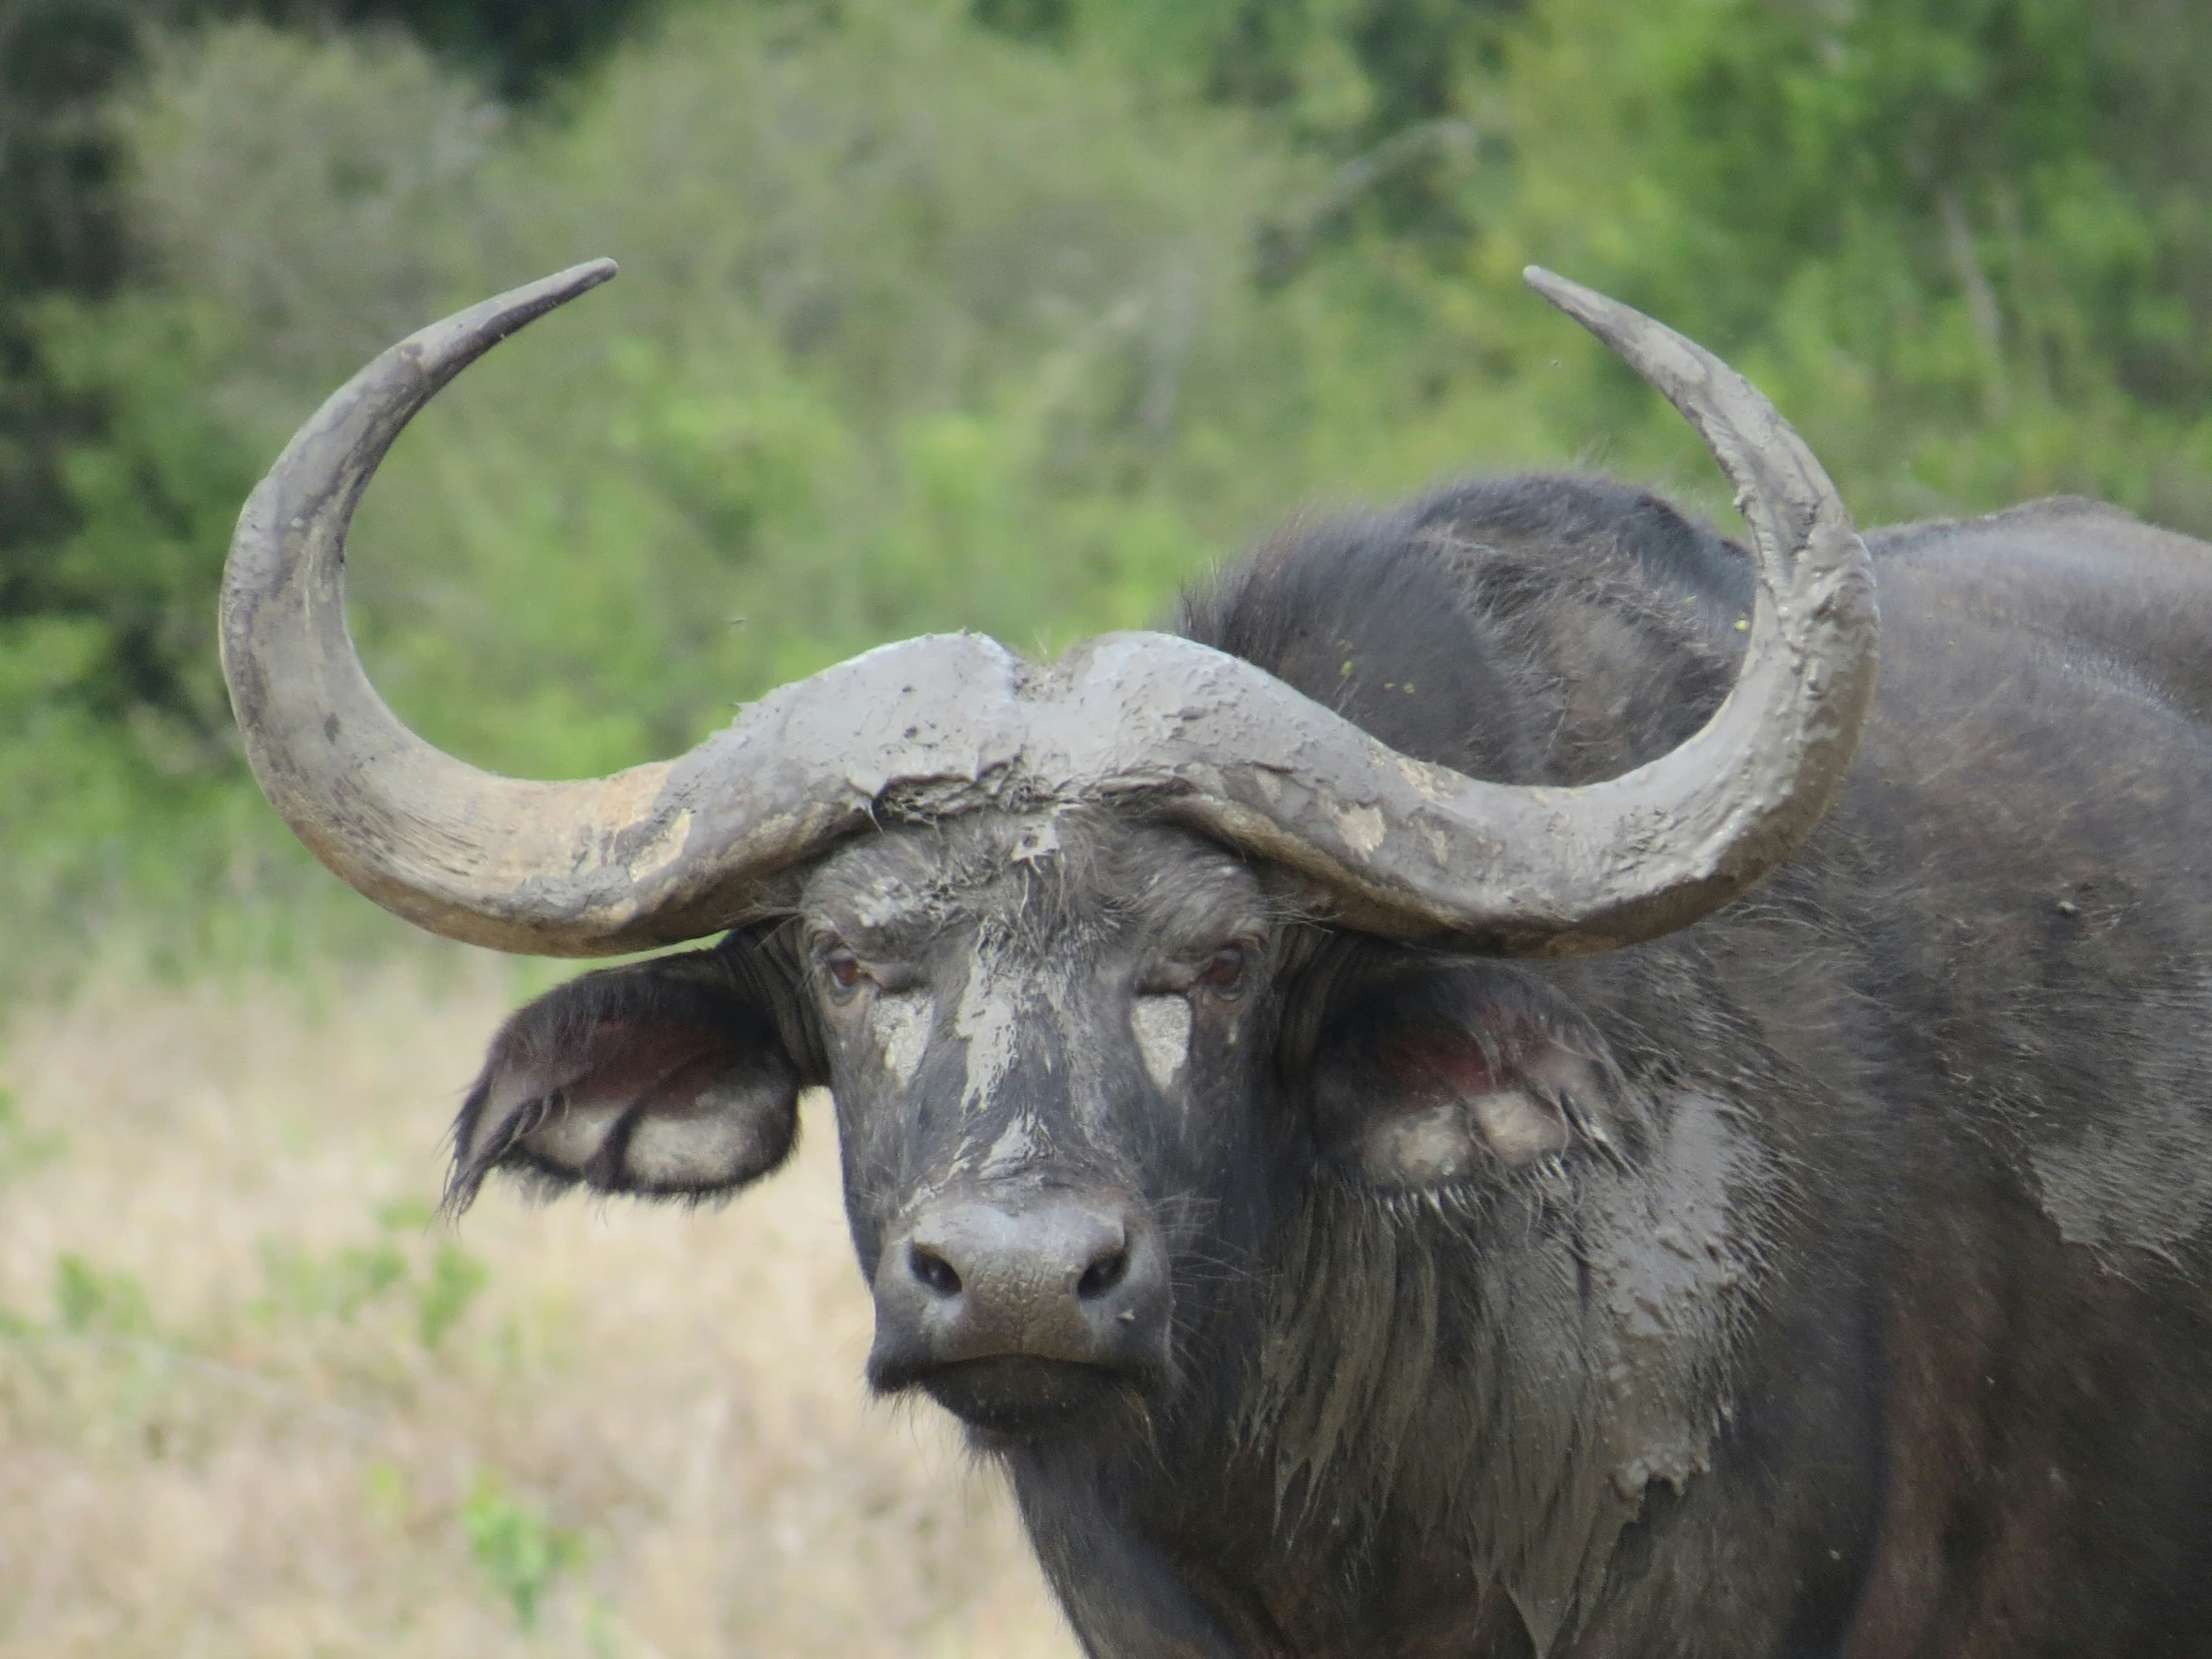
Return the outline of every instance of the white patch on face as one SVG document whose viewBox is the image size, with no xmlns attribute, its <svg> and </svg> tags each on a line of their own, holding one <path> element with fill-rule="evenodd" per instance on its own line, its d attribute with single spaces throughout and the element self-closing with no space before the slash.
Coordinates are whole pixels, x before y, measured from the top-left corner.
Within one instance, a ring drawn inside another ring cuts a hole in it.
<svg viewBox="0 0 2212 1659">
<path fill-rule="evenodd" d="M 869 1030 L 880 1051 L 884 1066 L 902 1087 L 910 1085 L 927 1051 L 935 1014 L 933 999 L 918 992 L 879 995 L 867 1012 Z"/>
<path fill-rule="evenodd" d="M 1503 1163 L 1515 1166 L 1565 1150 L 1569 1139 L 1568 1128 L 1557 1109 L 1516 1089 L 1477 1095 L 1472 1103 L 1473 1116 L 1492 1153 Z"/>
<path fill-rule="evenodd" d="M 852 901 L 855 917 L 863 926 L 880 929 L 893 925 L 905 917 L 912 907 L 913 899 L 902 883 L 887 875 L 878 878 L 870 885 L 853 894 Z"/>
<path fill-rule="evenodd" d="M 1164 1090 L 1171 1088 L 1187 1061 L 1192 1025 L 1192 1010 L 1187 998 L 1172 994 L 1137 997 L 1130 1017 L 1146 1071 L 1156 1086 Z"/>
<path fill-rule="evenodd" d="M 1015 1173 L 1044 1155 L 1050 1149 L 1034 1119 L 1025 1114 L 1016 1115 L 985 1154 L 979 1169 L 980 1176 L 986 1180 L 1001 1178 Z"/>
<path fill-rule="evenodd" d="M 1032 865 L 1044 862 L 1058 855 L 1061 849 L 1058 828 L 1058 811 L 1030 815 L 1021 821 L 1014 848 L 1010 855 L 1012 862 Z"/>
<path fill-rule="evenodd" d="M 1018 1031 L 1019 1000 L 1014 986 L 994 971 L 993 952 L 979 941 L 953 1022 L 953 1033 L 966 1041 L 966 1076 L 962 1099 L 963 1112 L 973 1112 L 988 1102 L 1015 1059 Z"/>
</svg>

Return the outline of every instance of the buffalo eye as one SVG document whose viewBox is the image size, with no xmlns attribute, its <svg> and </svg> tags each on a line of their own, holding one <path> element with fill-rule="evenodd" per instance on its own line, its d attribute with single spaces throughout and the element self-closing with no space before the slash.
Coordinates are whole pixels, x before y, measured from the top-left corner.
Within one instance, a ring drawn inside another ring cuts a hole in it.
<svg viewBox="0 0 2212 1659">
<path fill-rule="evenodd" d="M 1195 983 L 1212 994 L 1226 998 L 1235 998 L 1243 993 L 1249 973 L 1252 954 L 1249 945 L 1232 944 L 1217 950 L 1197 975 Z"/>
<path fill-rule="evenodd" d="M 848 948 L 838 946 L 826 951 L 821 958 L 822 972 L 830 984 L 831 995 L 840 1001 L 848 998 L 868 976 L 857 955 Z"/>
</svg>

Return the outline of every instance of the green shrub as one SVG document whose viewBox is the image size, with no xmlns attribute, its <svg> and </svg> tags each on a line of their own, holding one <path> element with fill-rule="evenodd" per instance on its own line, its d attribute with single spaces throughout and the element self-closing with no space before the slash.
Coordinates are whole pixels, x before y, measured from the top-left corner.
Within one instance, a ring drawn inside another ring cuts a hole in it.
<svg viewBox="0 0 2212 1659">
<path fill-rule="evenodd" d="M 424 1277 L 415 1288 L 416 1329 L 424 1349 L 436 1349 L 483 1288 L 488 1278 L 483 1265 L 451 1241 L 441 1241 L 433 1254 Z"/>
<path fill-rule="evenodd" d="M 417 1339 L 425 1350 L 436 1350 L 486 1286 L 487 1273 L 481 1262 L 450 1238 L 424 1239 L 421 1235 L 434 1221 L 433 1211 L 415 1200 L 406 1200 L 382 1207 L 375 1216 L 379 1236 L 370 1241 L 316 1251 L 289 1240 L 266 1239 L 260 1245 L 264 1290 L 251 1308 L 266 1323 L 326 1318 L 349 1323 L 360 1311 L 389 1297 L 403 1298 Z"/>
<path fill-rule="evenodd" d="M 135 1277 L 125 1272 L 100 1270 L 79 1254 L 64 1252 L 56 1258 L 53 1293 L 56 1316 L 63 1330 L 73 1335 L 140 1337 L 151 1333 L 154 1324 L 147 1294 Z"/>
<path fill-rule="evenodd" d="M 544 1595 L 558 1575 L 583 1560 L 582 1540 L 576 1533 L 554 1525 L 541 1509 L 509 1494 L 496 1475 L 480 1472 L 457 1513 L 471 1556 L 491 1588 L 509 1603 L 521 1631 L 535 1630 Z"/>
<path fill-rule="evenodd" d="M 349 1246 L 324 1254 L 308 1252 L 293 1244 L 272 1240 L 263 1242 L 261 1254 L 266 1293 L 255 1309 L 264 1319 L 333 1317 L 343 1322 L 408 1278 L 408 1263 L 398 1249 L 385 1240 L 369 1246 Z"/>
</svg>

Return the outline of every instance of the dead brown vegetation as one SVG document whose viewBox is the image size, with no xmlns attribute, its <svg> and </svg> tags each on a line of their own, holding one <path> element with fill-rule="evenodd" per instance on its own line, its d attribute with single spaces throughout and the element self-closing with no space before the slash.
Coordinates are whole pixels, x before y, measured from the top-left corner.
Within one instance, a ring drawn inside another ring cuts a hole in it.
<svg viewBox="0 0 2212 1659">
<path fill-rule="evenodd" d="M 0 1656 L 223 1655 L 1055 1655 L 1070 1651 L 992 1474 L 969 1465 L 939 1417 L 871 1407 L 858 1382 L 870 1315 L 844 1240 L 831 1129 L 816 1101 L 797 1166 L 724 1211 L 524 1204 L 494 1192 L 455 1231 L 431 1222 L 446 1116 L 511 993 L 505 974 L 483 964 L 207 988 L 110 985 L 16 1017 L 0 1069 L 15 1104 L 0 1127 Z"/>
</svg>

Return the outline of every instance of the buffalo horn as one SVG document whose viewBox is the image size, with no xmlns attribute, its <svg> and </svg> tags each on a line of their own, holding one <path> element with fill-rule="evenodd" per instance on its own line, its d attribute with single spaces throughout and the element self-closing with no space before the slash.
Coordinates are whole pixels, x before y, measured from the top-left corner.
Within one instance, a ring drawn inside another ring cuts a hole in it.
<svg viewBox="0 0 2212 1659">
<path fill-rule="evenodd" d="M 1607 950 L 1686 927 L 1755 883 L 1784 860 L 1827 813 L 1848 770 L 1875 687 L 1879 630 L 1871 563 L 1850 515 L 1818 460 L 1767 399 L 1718 357 L 1634 309 L 1533 266 L 1527 282 L 1606 343 L 1689 419 L 1735 488 L 1756 551 L 1756 599 L 1739 679 L 1709 723 L 1674 751 L 1612 780 L 1567 789 L 1485 783 L 1393 754 L 1288 687 L 1267 680 L 1212 738 L 1216 777 L 1170 808 L 1178 816 L 1308 872 L 1361 924 L 1506 955 L 1567 955 Z"/>
<path fill-rule="evenodd" d="M 1251 665 L 1170 635 L 1101 635 L 1041 669 L 976 635 L 925 636 L 878 649 L 769 694 L 687 755 L 589 782 L 527 783 L 485 774 L 422 743 L 384 707 L 362 673 L 343 619 L 345 527 L 371 473 L 402 427 L 433 393 L 501 337 L 613 275 L 602 260 L 516 289 L 422 330 L 375 359 L 309 419 L 245 508 L 226 573 L 222 621 L 225 668 L 256 778 L 304 842 L 355 888 L 429 930 L 515 952 L 604 955 L 700 936 L 790 897 L 792 875 L 830 842 L 875 823 L 1088 802 L 1181 820 L 1303 873 L 1357 924 L 1516 955 L 1605 949 L 1687 925 L 1764 875 L 1811 830 L 1840 787 L 1873 686 L 1876 624 L 1866 553 L 1823 470 L 1769 404 L 1723 363 L 1637 312 L 1541 272 L 1529 280 L 1611 345 L 1690 417 L 1736 486 L 1759 553 L 1759 595 L 1742 673 L 1709 726 L 1671 754 L 1615 780 L 1570 790 L 1497 786 L 1402 757 Z"/>
</svg>

